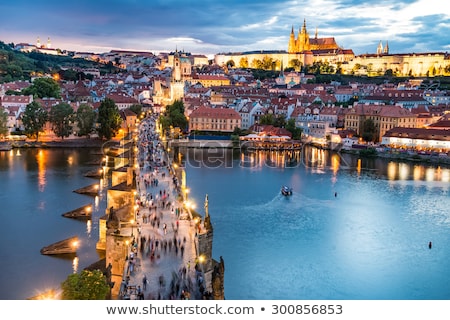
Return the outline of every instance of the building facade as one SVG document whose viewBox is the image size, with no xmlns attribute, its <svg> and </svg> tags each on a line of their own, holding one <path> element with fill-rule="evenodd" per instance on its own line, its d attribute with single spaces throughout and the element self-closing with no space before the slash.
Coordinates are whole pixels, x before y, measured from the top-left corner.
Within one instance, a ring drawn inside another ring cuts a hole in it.
<svg viewBox="0 0 450 320">
<path fill-rule="evenodd" d="M 371 119 L 375 127 L 374 138 L 375 142 L 380 142 L 387 131 L 396 127 L 411 128 L 416 128 L 416 115 L 412 113 L 408 110 L 396 105 L 382 105 L 360 104 L 355 104 L 345 115 L 345 129 L 355 131 L 357 135 L 362 136 L 365 132 L 365 124 L 367 120 Z"/>
<path fill-rule="evenodd" d="M 189 131 L 195 131 L 193 130 L 204 131 L 227 132 L 233 132 L 236 127 L 241 128 L 241 118 L 238 112 L 233 109 L 227 108 L 214 108 L 203 106 L 191 112 L 189 119 Z"/>
</svg>

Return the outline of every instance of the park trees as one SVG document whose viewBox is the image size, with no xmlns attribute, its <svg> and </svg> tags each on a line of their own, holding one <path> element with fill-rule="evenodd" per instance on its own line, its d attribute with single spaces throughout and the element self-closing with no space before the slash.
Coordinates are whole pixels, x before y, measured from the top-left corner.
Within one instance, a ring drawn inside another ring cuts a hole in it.
<svg viewBox="0 0 450 320">
<path fill-rule="evenodd" d="M 24 127 L 25 133 L 29 138 L 35 137 L 37 142 L 39 137 L 39 133 L 43 128 L 48 119 L 48 113 L 38 102 L 34 101 L 27 105 L 22 117 L 22 122 Z"/>
<path fill-rule="evenodd" d="M 77 123 L 78 131 L 78 136 L 87 136 L 93 131 L 96 118 L 97 115 L 94 110 L 90 105 L 84 103 L 80 105 L 75 114 L 75 122 Z"/>
<path fill-rule="evenodd" d="M 100 105 L 98 109 L 98 115 L 97 119 L 98 125 L 97 131 L 100 138 L 109 140 L 116 135 L 121 126 L 122 119 L 119 113 L 118 107 L 112 99 L 106 98 Z"/>
<path fill-rule="evenodd" d="M 102 300 L 106 299 L 108 294 L 110 290 L 110 286 L 108 284 L 106 276 L 104 275 L 102 271 L 98 270 L 88 271 L 90 270 L 84 270 L 80 273 L 70 274 L 66 279 L 61 285 L 62 291 L 62 300 Z"/>
<path fill-rule="evenodd" d="M 0 108 L 0 137 L 3 137 L 8 134 L 8 126 L 7 128 L 8 115 L 6 111 L 2 108 Z"/>
<path fill-rule="evenodd" d="M 36 78 L 30 86 L 22 90 L 23 95 L 32 95 L 36 97 L 42 98 L 47 97 L 60 98 L 60 87 L 58 83 L 54 80 L 50 78 Z"/>
<path fill-rule="evenodd" d="M 188 121 L 184 113 L 184 106 L 183 102 L 179 100 L 175 100 L 173 104 L 167 106 L 164 114 L 160 116 L 159 121 L 160 125 L 161 125 L 164 132 L 168 131 L 170 127 L 176 128 L 177 127 L 182 130 L 186 129 L 188 125 Z"/>
<path fill-rule="evenodd" d="M 74 113 L 73 109 L 70 104 L 62 102 L 56 105 L 52 106 L 49 114 L 49 119 L 52 125 L 52 128 L 56 136 L 60 137 L 60 138 L 64 139 L 64 137 L 68 137 L 72 132 L 72 122 L 74 118 Z"/>
</svg>

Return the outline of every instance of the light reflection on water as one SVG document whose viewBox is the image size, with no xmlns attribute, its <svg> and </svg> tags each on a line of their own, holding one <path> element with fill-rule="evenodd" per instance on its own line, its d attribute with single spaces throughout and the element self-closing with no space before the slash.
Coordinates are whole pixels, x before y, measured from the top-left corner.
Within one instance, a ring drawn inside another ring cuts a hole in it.
<svg viewBox="0 0 450 320">
<path fill-rule="evenodd" d="M 192 191 L 189 198 L 201 204 L 206 193 L 209 198 L 209 210 L 214 228 L 214 257 L 224 256 L 225 262 L 225 295 L 227 299 L 450 299 L 450 274 L 450 253 L 445 249 L 450 241 L 448 168 L 410 163 L 395 162 L 382 159 L 359 158 L 347 155 L 329 155 L 327 151 L 314 149 L 305 151 L 294 166 L 279 166 L 270 153 L 254 152 L 236 157 L 234 161 L 223 161 L 226 165 L 212 168 L 206 160 L 201 166 L 197 150 L 195 165 L 190 160 L 192 150 L 184 154 L 187 184 Z M 289 199 L 280 195 L 280 187 L 287 184 L 293 188 L 294 193 Z M 428 241 L 433 241 L 433 250 L 428 249 Z M 227 160 L 234 157 L 223 155 Z"/>
<path fill-rule="evenodd" d="M 0 291 L 0 299 L 25 299 L 52 288 L 58 288 L 61 282 L 72 272 L 77 272 L 102 258 L 102 253 L 97 251 L 95 247 L 98 239 L 98 218 L 105 214 L 105 183 L 100 183 L 99 196 L 94 198 L 76 193 L 72 191 L 96 182 L 92 179 L 83 175 L 96 167 L 91 164 L 97 156 L 92 153 L 99 150 L 83 149 L 78 150 L 68 149 L 37 149 L 31 148 L 0 152 L 0 180 L 2 184 L 0 191 L 0 202 L 3 208 L 0 212 L 4 228 L 0 235 L 1 246 L 0 256 L 3 261 L 0 268 L 0 279 L 2 283 Z M 80 246 L 76 257 L 57 257 L 40 255 L 40 248 L 75 235 L 80 238 Z M 64 213 L 89 203 L 93 204 L 92 221 L 80 221 L 62 217 Z"/>
</svg>

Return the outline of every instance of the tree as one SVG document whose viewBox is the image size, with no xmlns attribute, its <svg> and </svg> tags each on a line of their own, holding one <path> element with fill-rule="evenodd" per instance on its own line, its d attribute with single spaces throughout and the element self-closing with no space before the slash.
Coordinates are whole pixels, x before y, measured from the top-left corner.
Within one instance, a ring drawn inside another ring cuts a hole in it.
<svg viewBox="0 0 450 320">
<path fill-rule="evenodd" d="M 96 114 L 92 107 L 90 105 L 86 104 L 81 104 L 77 110 L 75 114 L 75 120 L 77 124 L 78 130 L 78 136 L 87 136 L 91 133 L 94 128 L 94 126 L 96 118 Z"/>
<path fill-rule="evenodd" d="M 302 66 L 302 64 L 300 60 L 295 58 L 289 61 L 289 66 L 293 68 L 294 68 L 294 70 L 300 71 L 300 70 Z"/>
<path fill-rule="evenodd" d="M 99 125 L 98 129 L 97 129 L 99 137 L 103 139 L 104 138 L 108 140 L 112 138 L 112 137 L 116 135 L 121 126 L 122 120 L 121 116 L 120 116 L 118 108 L 113 100 L 109 98 L 106 98 L 99 107 L 98 112 L 98 116 L 97 120 Z"/>
<path fill-rule="evenodd" d="M 34 101 L 27 105 L 22 117 L 22 121 L 25 130 L 25 134 L 29 137 L 35 137 L 37 142 L 39 137 L 39 133 L 43 128 L 48 119 L 48 113 L 38 102 Z"/>
<path fill-rule="evenodd" d="M 141 115 L 142 111 L 142 105 L 138 104 L 134 104 L 128 108 L 133 112 L 139 117 Z"/>
<path fill-rule="evenodd" d="M 273 114 L 265 114 L 261 116 L 260 116 L 259 120 L 259 124 L 264 125 L 273 125 L 275 123 L 275 119 Z"/>
<path fill-rule="evenodd" d="M 286 115 L 284 114 L 277 114 L 274 120 L 273 126 L 274 125 L 276 127 L 281 127 L 279 128 L 285 127 L 286 123 Z"/>
<path fill-rule="evenodd" d="M 72 126 L 71 124 L 73 120 L 74 111 L 70 104 L 64 102 L 59 104 L 52 106 L 49 114 L 49 119 L 52 124 L 52 128 L 54 132 L 57 136 L 62 138 L 67 137 L 72 133 Z"/>
<path fill-rule="evenodd" d="M 295 120 L 294 118 L 289 118 L 287 121 L 286 126 L 286 130 L 287 130 L 292 133 L 292 139 L 296 140 L 300 140 L 301 139 L 302 129 L 298 127 L 296 127 Z"/>
<path fill-rule="evenodd" d="M 106 276 L 99 270 L 95 270 L 91 271 L 87 270 L 83 270 L 81 273 L 71 274 L 67 277 L 65 281 L 61 283 L 62 293 L 62 300 L 105 300 L 110 290 L 110 287 L 107 282 Z"/>
<path fill-rule="evenodd" d="M 8 128 L 7 124 L 8 118 L 8 113 L 2 108 L 0 108 L 0 137 L 3 137 L 7 135 L 8 133 Z"/>
<path fill-rule="evenodd" d="M 167 105 L 164 114 L 160 115 L 159 122 L 161 124 L 163 131 L 167 131 L 172 125 L 173 129 L 177 127 L 183 130 L 188 127 L 188 121 L 184 113 L 184 106 L 183 102 L 179 100 L 175 100 L 173 104 Z"/>
<path fill-rule="evenodd" d="M 370 119 L 365 120 L 363 124 L 363 130 L 362 137 L 364 141 L 368 142 L 370 141 L 374 141 L 375 137 L 376 128 L 374 123 L 372 119 L 368 118 Z"/>
<path fill-rule="evenodd" d="M 58 83 L 54 80 L 50 78 L 38 78 L 33 81 L 33 83 L 28 87 L 22 90 L 23 94 L 36 96 L 40 98 L 49 97 L 60 98 L 60 88 Z"/>
<path fill-rule="evenodd" d="M 239 62 L 239 67 L 242 68 L 248 68 L 249 66 L 247 57 L 242 57 Z"/>
<path fill-rule="evenodd" d="M 274 62 L 275 62 L 273 58 L 266 55 L 266 56 L 263 57 L 262 64 L 262 69 L 269 70 L 274 70 Z"/>
</svg>

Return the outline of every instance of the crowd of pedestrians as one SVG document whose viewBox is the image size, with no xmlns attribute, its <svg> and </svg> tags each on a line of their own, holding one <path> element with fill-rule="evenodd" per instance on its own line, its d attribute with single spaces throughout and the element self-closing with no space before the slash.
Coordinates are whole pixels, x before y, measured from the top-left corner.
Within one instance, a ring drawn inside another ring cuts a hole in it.
<svg viewBox="0 0 450 320">
<path fill-rule="evenodd" d="M 191 266 L 192 261 L 197 261 L 195 248 L 196 242 L 195 228 L 190 222 L 188 213 L 184 210 L 178 180 L 171 169 L 169 160 L 156 129 L 156 117 L 148 117 L 139 124 L 136 181 L 136 202 L 138 206 L 136 213 L 136 220 L 137 232 L 130 246 L 130 252 L 128 256 L 127 265 L 119 295 L 121 299 L 202 299 L 202 294 L 198 282 L 199 275 L 197 270 Z"/>
</svg>

